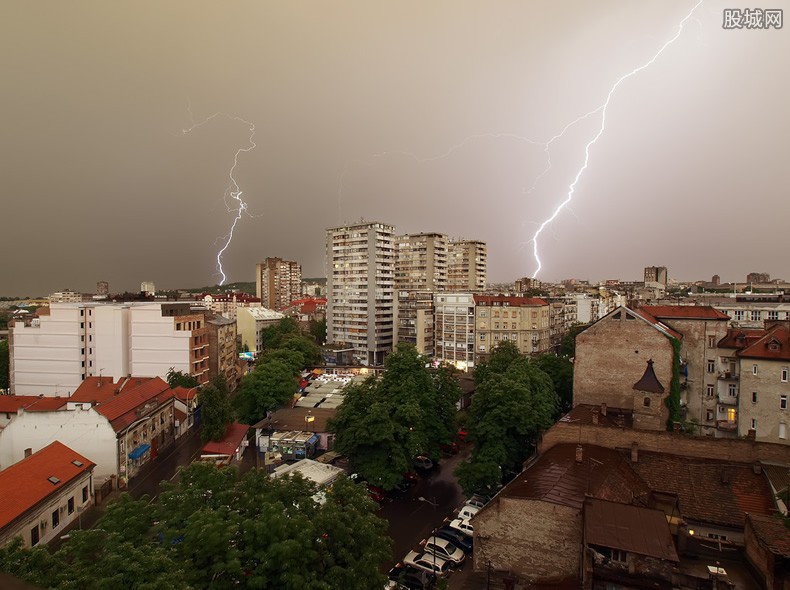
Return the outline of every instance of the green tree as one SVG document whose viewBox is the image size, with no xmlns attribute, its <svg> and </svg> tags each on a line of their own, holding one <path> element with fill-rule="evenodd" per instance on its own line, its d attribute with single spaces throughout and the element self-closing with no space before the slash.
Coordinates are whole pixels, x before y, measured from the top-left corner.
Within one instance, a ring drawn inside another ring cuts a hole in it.
<svg viewBox="0 0 790 590">
<path fill-rule="evenodd" d="M 410 470 L 414 456 L 423 453 L 436 458 L 439 454 L 439 444 L 451 442 L 455 427 L 455 406 L 460 393 L 455 376 L 448 367 L 434 373 L 426 367 L 426 359 L 417 353 L 413 345 L 399 344 L 397 350 L 385 358 L 385 371 L 380 378 L 372 377 L 347 389 L 344 401 L 330 427 L 337 433 L 336 449 L 348 457 L 352 467 L 369 481 L 385 489 L 391 489 L 400 482 L 403 473 Z"/>
<path fill-rule="evenodd" d="M 545 373 L 551 378 L 555 392 L 557 393 L 559 404 L 557 409 L 559 414 L 563 414 L 571 410 L 573 406 L 573 363 L 566 357 L 562 357 L 547 353 L 533 358 L 531 362 Z"/>
<path fill-rule="evenodd" d="M 480 363 L 475 367 L 474 374 L 475 385 L 479 385 L 485 381 L 490 374 L 501 374 L 507 369 L 512 362 L 522 356 L 516 344 L 510 341 L 502 341 L 492 349 L 489 359 Z"/>
<path fill-rule="evenodd" d="M 171 366 L 166 375 L 166 380 L 171 388 L 178 387 L 193 388 L 198 386 L 198 382 L 195 377 L 181 371 L 177 371 Z"/>
<path fill-rule="evenodd" d="M 201 388 L 199 397 L 201 409 L 201 439 L 204 443 L 211 440 L 218 441 L 224 438 L 228 426 L 233 420 L 233 408 L 227 392 L 221 390 L 213 383 L 208 383 Z"/>
<path fill-rule="evenodd" d="M 294 334 L 297 335 L 300 333 L 298 322 L 292 317 L 285 317 L 276 324 L 266 327 L 262 332 L 262 343 L 265 350 L 280 347 L 283 339 L 288 335 Z"/>
<path fill-rule="evenodd" d="M 0 341 L 0 389 L 8 389 L 10 380 L 9 365 L 9 346 L 7 341 Z"/>
<path fill-rule="evenodd" d="M 575 357 L 575 341 L 576 337 L 579 333 L 591 325 L 589 324 L 579 324 L 571 327 L 568 332 L 563 338 L 560 345 L 559 354 L 564 357 L 569 358 Z"/>
<path fill-rule="evenodd" d="M 468 493 L 494 490 L 501 482 L 503 474 L 520 471 L 524 461 L 530 454 L 539 433 L 553 423 L 558 405 L 558 398 L 550 377 L 525 357 L 512 358 L 511 350 L 504 348 L 494 352 L 488 364 L 489 369 L 484 380 L 478 385 L 470 407 L 467 429 L 474 446 L 470 461 L 459 466 L 456 472 L 463 488 Z M 504 367 L 503 371 L 495 373 L 490 371 L 491 367 Z"/>
<path fill-rule="evenodd" d="M 260 362 L 252 372 L 243 377 L 235 398 L 236 413 L 240 420 L 247 424 L 255 424 L 266 416 L 267 412 L 275 409 L 290 401 L 297 390 L 296 374 L 292 367 L 282 360 L 276 358 L 272 360 Z"/>
<path fill-rule="evenodd" d="M 309 331 L 312 336 L 317 344 L 322 345 L 326 342 L 326 338 L 327 330 L 326 319 L 322 320 L 309 320 Z"/>
</svg>

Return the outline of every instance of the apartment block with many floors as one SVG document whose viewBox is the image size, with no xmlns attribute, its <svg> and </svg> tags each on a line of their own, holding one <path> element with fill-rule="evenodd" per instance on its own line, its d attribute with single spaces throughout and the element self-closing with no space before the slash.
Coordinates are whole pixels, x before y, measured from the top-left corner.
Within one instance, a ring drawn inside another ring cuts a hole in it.
<svg viewBox="0 0 790 590">
<path fill-rule="evenodd" d="M 362 222 L 328 229 L 326 233 L 327 319 L 327 344 L 347 344 L 361 363 L 368 365 L 381 365 L 386 354 L 392 350 L 394 341 L 395 292 L 394 288 L 396 252 L 393 226 L 377 222 Z"/>
<path fill-rule="evenodd" d="M 286 307 L 294 300 L 301 297 L 301 280 L 302 276 L 301 265 L 296 262 L 275 258 L 267 258 L 262 262 L 256 265 L 256 295 L 261 301 L 262 306 L 271 309 L 278 310 Z"/>
<path fill-rule="evenodd" d="M 487 279 L 487 247 L 485 242 L 470 240 L 458 240 L 449 242 L 448 249 L 448 275 L 447 292 L 482 292 L 486 289 Z"/>
<path fill-rule="evenodd" d="M 472 293 L 445 292 L 434 294 L 435 312 L 435 362 L 447 362 L 464 371 L 475 368 L 475 301 Z"/>
<path fill-rule="evenodd" d="M 515 344 L 522 354 L 536 354 L 549 352 L 551 345 L 550 305 L 544 299 L 513 296 L 494 296 L 474 295 L 476 315 L 475 322 L 477 357 L 478 363 L 488 358 L 493 348 L 502 342 L 509 341 Z"/>
</svg>

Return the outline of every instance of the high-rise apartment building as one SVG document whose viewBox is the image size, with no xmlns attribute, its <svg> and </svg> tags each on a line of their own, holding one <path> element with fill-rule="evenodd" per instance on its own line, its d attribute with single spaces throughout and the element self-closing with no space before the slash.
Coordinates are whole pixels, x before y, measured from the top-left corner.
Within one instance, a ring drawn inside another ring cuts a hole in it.
<svg viewBox="0 0 790 590">
<path fill-rule="evenodd" d="M 276 258 L 267 258 L 261 263 L 256 265 L 256 293 L 263 307 L 270 309 L 280 309 L 286 307 L 292 301 L 301 297 L 301 280 L 302 276 L 301 265 L 296 262 Z"/>
<path fill-rule="evenodd" d="M 480 292 L 485 291 L 487 279 L 487 247 L 485 242 L 468 240 L 450 241 L 448 248 L 448 278 L 447 291 Z"/>
<path fill-rule="evenodd" d="M 433 293 L 445 290 L 447 285 L 448 237 L 438 233 L 422 233 L 400 236 L 395 239 L 397 254 L 395 273 L 395 284 L 397 293 L 396 320 L 396 341 L 410 343 L 414 345 L 419 353 L 431 357 L 435 353 Z"/>
<path fill-rule="evenodd" d="M 395 302 L 394 289 L 396 252 L 393 226 L 375 222 L 362 222 L 328 229 L 326 237 L 327 315 L 327 344 L 343 343 L 354 349 L 354 353 L 365 365 L 379 365 L 383 363 L 384 355 L 392 350 L 393 342 Z"/>
<path fill-rule="evenodd" d="M 646 287 L 662 287 L 666 288 L 668 280 L 667 267 L 661 266 L 644 267 L 644 282 Z"/>
<path fill-rule="evenodd" d="M 464 371 L 474 368 L 475 364 L 475 301 L 472 293 L 436 293 L 434 297 L 435 307 L 435 360 L 441 362 L 447 362 Z"/>
<path fill-rule="evenodd" d="M 415 234 L 396 237 L 397 255 L 395 271 L 395 284 L 397 290 L 442 291 L 447 289 L 448 269 L 448 237 L 437 233 Z"/>
</svg>

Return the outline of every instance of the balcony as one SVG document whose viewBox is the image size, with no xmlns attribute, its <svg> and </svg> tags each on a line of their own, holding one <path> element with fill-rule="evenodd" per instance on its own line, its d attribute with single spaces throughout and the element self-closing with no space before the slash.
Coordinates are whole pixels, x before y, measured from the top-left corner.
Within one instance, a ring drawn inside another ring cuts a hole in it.
<svg viewBox="0 0 790 590">
<path fill-rule="evenodd" d="M 720 371 L 718 375 L 718 380 L 731 381 L 735 381 L 739 380 L 739 373 L 735 372 L 727 371 Z"/>
<path fill-rule="evenodd" d="M 719 430 L 731 432 L 737 431 L 737 421 L 721 420 L 717 420 L 716 426 Z"/>
<path fill-rule="evenodd" d="M 732 406 L 738 406 L 738 394 L 732 395 L 728 392 L 724 392 L 718 391 L 718 402 L 723 405 Z"/>
</svg>

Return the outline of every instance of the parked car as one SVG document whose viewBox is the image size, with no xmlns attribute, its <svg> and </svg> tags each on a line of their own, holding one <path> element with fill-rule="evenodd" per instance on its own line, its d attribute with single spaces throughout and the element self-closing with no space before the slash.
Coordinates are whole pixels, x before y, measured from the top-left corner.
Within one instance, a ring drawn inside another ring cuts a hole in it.
<svg viewBox="0 0 790 590">
<path fill-rule="evenodd" d="M 404 563 L 419 569 L 426 571 L 439 577 L 446 577 L 450 571 L 450 562 L 429 553 L 419 553 L 415 551 L 411 551 L 404 557 Z"/>
<path fill-rule="evenodd" d="M 457 433 L 457 438 L 460 442 L 464 442 L 465 441 L 468 434 L 468 432 L 463 428 L 459 428 L 458 432 Z"/>
<path fill-rule="evenodd" d="M 383 489 L 380 488 L 371 484 L 367 484 L 367 491 L 369 496 L 375 501 L 379 503 L 383 503 L 386 498 L 386 495 Z"/>
<path fill-rule="evenodd" d="M 466 504 L 460 508 L 457 515 L 459 519 L 460 518 L 467 520 L 471 520 L 477 513 L 481 509 L 470 505 Z"/>
<path fill-rule="evenodd" d="M 429 458 L 422 455 L 420 455 L 414 458 L 413 464 L 416 469 L 419 469 L 424 471 L 428 471 L 432 469 L 434 465 L 433 461 Z"/>
<path fill-rule="evenodd" d="M 424 590 L 432 587 L 436 579 L 435 575 L 427 571 L 411 566 L 399 563 L 388 571 L 388 579 L 396 585 L 393 588 L 412 590 Z"/>
<path fill-rule="evenodd" d="M 469 536 L 473 536 L 473 527 L 470 521 L 465 519 L 460 518 L 456 518 L 449 521 L 448 526 L 465 534 Z"/>
<path fill-rule="evenodd" d="M 464 504 L 471 506 L 478 508 L 482 508 L 490 502 L 490 497 L 478 494 L 473 494 Z"/>
<path fill-rule="evenodd" d="M 442 526 L 434 531 L 433 535 L 447 540 L 459 547 L 467 553 L 471 552 L 473 548 L 473 539 L 465 534 L 448 526 Z"/>
<path fill-rule="evenodd" d="M 454 455 L 459 452 L 459 448 L 457 442 L 452 442 L 445 444 L 440 444 L 440 449 L 443 454 L 448 455 Z"/>
<path fill-rule="evenodd" d="M 436 536 L 432 536 L 421 542 L 424 551 L 425 551 L 450 562 L 453 567 L 462 565 L 465 558 L 465 554 L 463 550 L 450 541 Z"/>
</svg>

